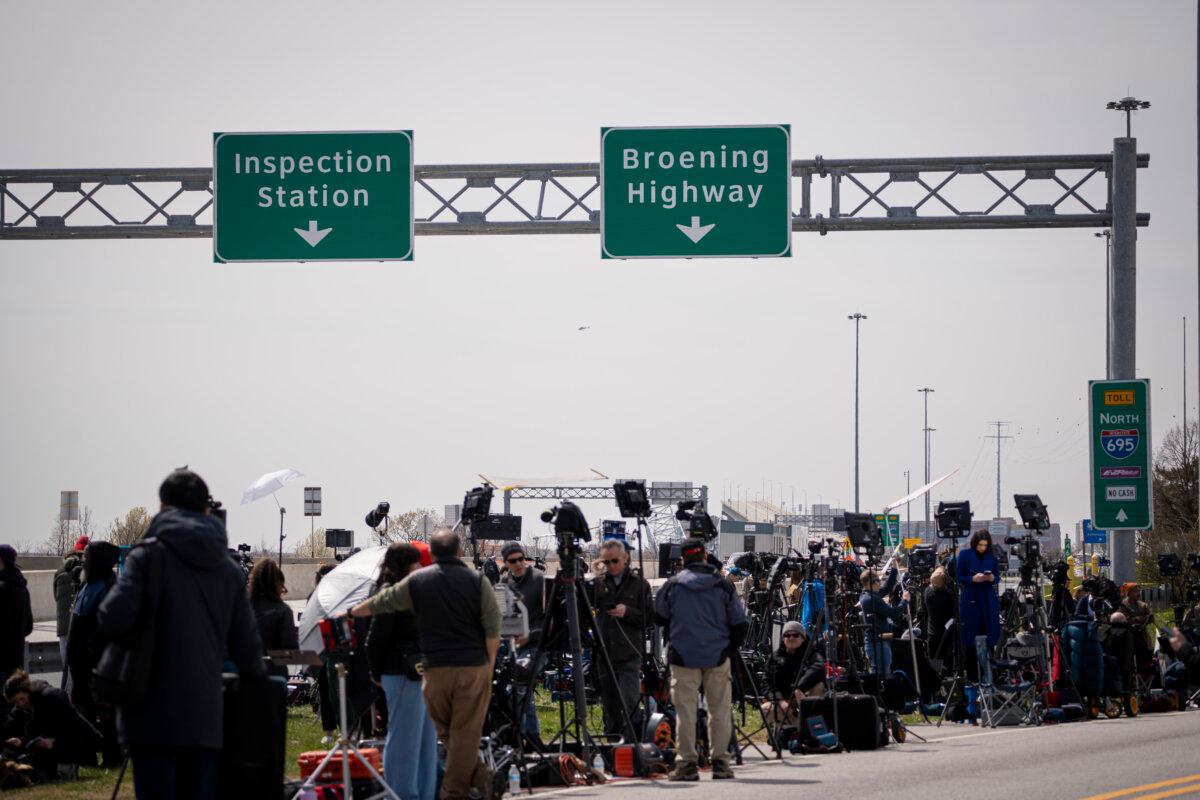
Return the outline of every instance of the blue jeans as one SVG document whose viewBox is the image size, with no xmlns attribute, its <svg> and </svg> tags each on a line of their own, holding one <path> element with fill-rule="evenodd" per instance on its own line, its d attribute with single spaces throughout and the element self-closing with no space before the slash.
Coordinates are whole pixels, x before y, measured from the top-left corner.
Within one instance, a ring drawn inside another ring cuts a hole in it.
<svg viewBox="0 0 1200 800">
<path fill-rule="evenodd" d="M 521 728 L 524 733 L 540 735 L 540 721 L 538 717 L 535 698 L 531 696 L 528 701 L 521 723 Z M 516 650 L 516 658 L 527 658 L 531 660 L 531 669 L 539 674 L 545 662 L 545 654 L 536 664 L 532 661 L 537 652 L 537 646 L 527 645 Z M 514 684 L 515 701 L 518 707 L 524 700 L 526 693 L 526 681 L 519 681 Z M 535 689 L 538 682 L 534 681 Z"/>
<path fill-rule="evenodd" d="M 877 640 L 868 635 L 864 639 L 864 646 L 868 661 L 874 673 L 882 678 L 890 675 L 892 671 L 892 653 L 889 641 Z"/>
<path fill-rule="evenodd" d="M 138 800 L 216 800 L 220 751 L 215 749 L 155 747 L 135 744 L 130 747 L 135 794 Z"/>
<path fill-rule="evenodd" d="M 435 728 L 424 703 L 421 684 L 402 675 L 384 674 L 381 679 L 388 705 L 388 729 L 383 761 L 385 780 L 402 800 L 434 800 L 437 780 L 437 740 Z"/>
</svg>

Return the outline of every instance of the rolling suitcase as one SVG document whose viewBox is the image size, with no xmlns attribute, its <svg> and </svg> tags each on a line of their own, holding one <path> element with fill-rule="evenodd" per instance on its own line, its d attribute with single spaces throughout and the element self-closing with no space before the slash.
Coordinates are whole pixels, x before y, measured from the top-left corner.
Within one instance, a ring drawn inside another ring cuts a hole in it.
<svg viewBox="0 0 1200 800">
<path fill-rule="evenodd" d="M 838 693 L 837 698 L 838 716 L 836 732 L 838 739 L 847 750 L 874 750 L 887 742 L 887 735 L 875 696 Z M 827 696 L 822 698 L 802 700 L 799 717 L 806 720 L 815 716 L 823 717 L 830 731 L 835 731 L 832 698 Z"/>
</svg>

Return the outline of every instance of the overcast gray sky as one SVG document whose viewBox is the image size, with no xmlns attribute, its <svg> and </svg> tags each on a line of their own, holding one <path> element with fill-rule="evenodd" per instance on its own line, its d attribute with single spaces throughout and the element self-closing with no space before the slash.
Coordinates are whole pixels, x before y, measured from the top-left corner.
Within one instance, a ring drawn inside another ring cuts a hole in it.
<svg viewBox="0 0 1200 800">
<path fill-rule="evenodd" d="M 73 488 L 103 523 L 138 503 L 156 507 L 155 488 L 170 468 L 188 462 L 229 506 L 232 540 L 273 540 L 279 517 L 270 499 L 238 508 L 241 490 L 262 473 L 290 465 L 307 476 L 281 493 L 294 541 L 308 526 L 299 514 L 304 483 L 323 485 L 327 525 L 362 528 L 362 514 L 382 497 L 398 508 L 458 501 L 480 471 L 530 477 L 599 469 L 611 475 L 748 487 L 752 498 L 766 479 L 795 489 L 797 501 L 852 503 L 853 326 L 846 314 L 862 311 L 862 504 L 874 510 L 905 493 L 904 470 L 922 471 L 921 386 L 930 385 L 934 474 L 962 468 L 940 497 L 969 498 L 983 517 L 994 513 L 995 459 L 989 420 L 1012 421 L 1004 468 L 1005 514 L 1014 491 L 1038 491 L 1064 528 L 1087 514 L 1086 380 L 1104 376 L 1104 251 L 1091 229 L 1061 230 L 795 234 L 791 259 L 602 262 L 597 236 L 418 237 L 414 263 L 213 265 L 210 240 L 0 242 L 0 499 L 7 541 L 40 542 L 52 527 L 60 489 Z M 1124 122 L 1103 104 L 1130 93 L 1154 103 L 1133 125 L 1151 168 L 1140 171 L 1138 208 L 1154 218 L 1138 235 L 1138 369 L 1153 382 L 1155 438 L 1182 415 L 1181 317 L 1192 325 L 1189 386 L 1196 387 L 1196 10 L 1194 2 L 608 2 L 600 4 L 549 2 L 5 3 L 0 11 L 4 122 L 0 129 L 3 167 L 208 167 L 213 131 L 414 129 L 417 163 L 597 161 L 600 126 L 791 123 L 793 158 L 1106 153 Z"/>
</svg>

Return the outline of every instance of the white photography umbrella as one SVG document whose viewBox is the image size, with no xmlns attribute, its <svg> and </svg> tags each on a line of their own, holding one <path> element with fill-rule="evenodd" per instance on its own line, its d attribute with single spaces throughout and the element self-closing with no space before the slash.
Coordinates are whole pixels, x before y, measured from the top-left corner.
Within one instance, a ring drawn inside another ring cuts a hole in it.
<svg viewBox="0 0 1200 800">
<path fill-rule="evenodd" d="M 241 505 L 245 505 L 269 495 L 274 499 L 279 509 L 280 521 L 279 562 L 281 566 L 283 560 L 284 520 L 285 508 L 281 506 L 274 494 L 288 483 L 297 478 L 302 477 L 302 473 L 294 469 L 289 468 L 264 474 L 243 492 Z"/>
<path fill-rule="evenodd" d="M 321 652 L 324 648 L 317 625 L 321 619 L 347 609 L 366 599 L 378 578 L 387 546 L 377 546 L 361 550 L 345 560 L 323 577 L 309 598 L 302 615 L 298 629 L 299 649 Z"/>
</svg>

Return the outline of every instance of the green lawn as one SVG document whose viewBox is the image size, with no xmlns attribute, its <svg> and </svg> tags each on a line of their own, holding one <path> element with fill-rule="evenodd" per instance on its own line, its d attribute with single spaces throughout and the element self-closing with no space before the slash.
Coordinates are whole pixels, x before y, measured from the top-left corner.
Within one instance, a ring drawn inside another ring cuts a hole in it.
<svg viewBox="0 0 1200 800">
<path fill-rule="evenodd" d="M 117 769 L 81 768 L 79 780 L 45 784 L 27 789 L 5 792 L 3 796 L 21 800 L 56 800 L 60 798 L 70 798 L 78 800 L 97 800 L 110 798 L 118 773 Z M 302 752 L 321 749 L 320 742 L 322 732 L 318 716 L 308 707 L 298 708 L 289 708 L 287 724 L 287 747 L 285 759 L 285 775 L 293 779 L 300 775 L 296 757 Z M 126 772 L 118 798 L 122 800 L 133 800 L 132 773 L 131 767 Z"/>
</svg>

